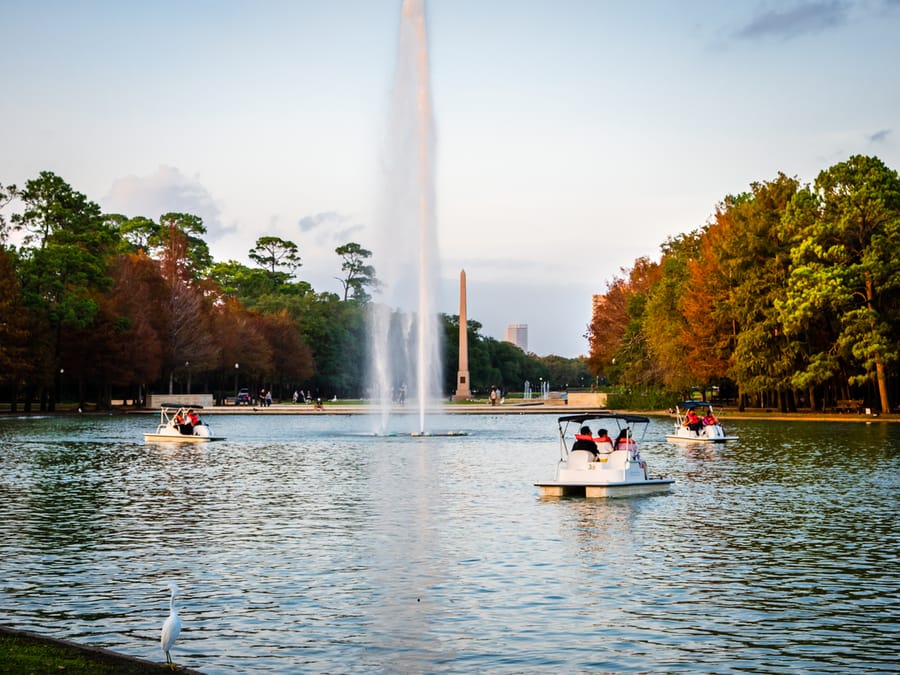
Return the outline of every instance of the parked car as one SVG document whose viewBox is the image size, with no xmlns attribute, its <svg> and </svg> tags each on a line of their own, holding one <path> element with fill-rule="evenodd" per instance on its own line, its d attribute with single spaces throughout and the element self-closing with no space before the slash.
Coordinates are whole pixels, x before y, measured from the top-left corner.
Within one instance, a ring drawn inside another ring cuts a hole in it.
<svg viewBox="0 0 900 675">
<path fill-rule="evenodd" d="M 236 399 L 236 405 L 251 405 L 252 402 L 250 393 L 248 388 L 241 388 L 238 392 Z"/>
</svg>

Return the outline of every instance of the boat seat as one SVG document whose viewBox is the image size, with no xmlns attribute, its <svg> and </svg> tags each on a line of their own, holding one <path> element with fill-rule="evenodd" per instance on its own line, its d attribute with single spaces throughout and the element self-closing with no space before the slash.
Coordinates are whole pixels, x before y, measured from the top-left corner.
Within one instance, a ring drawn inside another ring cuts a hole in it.
<svg viewBox="0 0 900 675">
<path fill-rule="evenodd" d="M 590 463 L 594 461 L 594 455 L 590 451 L 584 450 L 573 450 L 569 452 L 567 463 L 567 469 L 586 469 Z"/>
<path fill-rule="evenodd" d="M 609 455 L 604 469 L 624 470 L 627 459 L 629 454 L 627 450 L 617 450 Z"/>
</svg>

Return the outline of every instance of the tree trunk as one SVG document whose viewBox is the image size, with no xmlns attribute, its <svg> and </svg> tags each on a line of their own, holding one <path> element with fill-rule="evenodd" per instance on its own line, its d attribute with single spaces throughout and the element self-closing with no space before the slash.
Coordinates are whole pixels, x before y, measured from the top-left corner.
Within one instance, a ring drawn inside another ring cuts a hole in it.
<svg viewBox="0 0 900 675">
<path fill-rule="evenodd" d="M 887 379 L 883 362 L 880 354 L 876 354 L 876 374 L 878 385 L 881 408 L 882 414 L 887 414 L 891 412 L 888 392 Z"/>
</svg>

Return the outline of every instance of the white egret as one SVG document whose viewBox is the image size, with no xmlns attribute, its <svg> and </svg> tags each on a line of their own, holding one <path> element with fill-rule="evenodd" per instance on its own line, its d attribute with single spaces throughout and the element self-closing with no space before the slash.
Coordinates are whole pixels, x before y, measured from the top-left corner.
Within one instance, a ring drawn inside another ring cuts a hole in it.
<svg viewBox="0 0 900 675">
<path fill-rule="evenodd" d="M 181 622 L 175 606 L 175 600 L 178 594 L 178 589 L 177 584 L 173 583 L 168 586 L 171 592 L 170 605 L 170 613 L 162 626 L 161 637 L 161 645 L 166 657 L 166 662 L 170 668 L 174 670 L 175 665 L 172 661 L 170 654 L 170 650 L 179 635 L 181 628 Z"/>
</svg>

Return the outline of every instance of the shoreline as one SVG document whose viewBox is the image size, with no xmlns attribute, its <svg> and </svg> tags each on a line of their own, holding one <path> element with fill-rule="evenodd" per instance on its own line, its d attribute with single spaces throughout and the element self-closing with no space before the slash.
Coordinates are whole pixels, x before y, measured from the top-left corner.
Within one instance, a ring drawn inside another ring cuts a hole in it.
<svg viewBox="0 0 900 675">
<path fill-rule="evenodd" d="M 494 405 L 487 403 L 459 403 L 428 407 L 425 413 L 429 415 L 532 415 L 537 414 L 557 416 L 603 412 L 613 412 L 645 415 L 649 417 L 664 417 L 674 419 L 675 415 L 667 410 L 642 411 L 636 410 L 610 410 L 603 408 L 584 406 L 570 406 L 556 402 L 535 401 Z M 324 416 L 379 415 L 383 411 L 375 405 L 355 402 L 327 401 L 322 409 L 316 409 L 312 404 L 274 403 L 270 407 L 250 406 L 226 406 L 198 407 L 204 415 L 301 415 Z M 802 411 L 786 413 L 771 409 L 748 409 L 744 411 L 716 408 L 716 416 L 723 420 L 757 420 L 817 422 L 892 423 L 900 422 L 900 414 L 881 415 L 877 414 Z M 141 415 L 158 415 L 160 408 L 139 408 L 116 406 L 112 410 L 79 412 L 77 408 L 48 412 L 0 411 L 0 420 L 4 417 L 46 417 L 79 415 L 98 416 Z M 409 405 L 392 405 L 388 411 L 389 415 L 419 415 L 419 408 Z"/>
<path fill-rule="evenodd" d="M 150 673 L 176 672 L 191 675 L 203 675 L 200 671 L 177 665 L 173 671 L 163 662 L 149 661 L 94 645 L 83 644 L 30 631 L 0 626 L 0 653 L 4 657 L 4 665 L 27 668 L 26 672 L 39 673 L 65 672 L 72 673 L 114 673 L 118 675 L 144 675 Z M 1 665 L 0 671 L 7 672 Z M 39 669 L 34 671 L 36 664 Z M 20 656 L 23 660 L 17 661 Z"/>
</svg>

